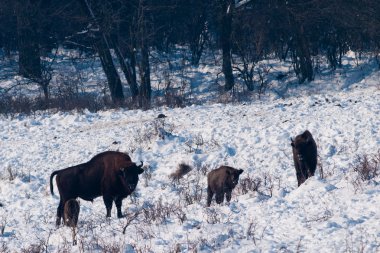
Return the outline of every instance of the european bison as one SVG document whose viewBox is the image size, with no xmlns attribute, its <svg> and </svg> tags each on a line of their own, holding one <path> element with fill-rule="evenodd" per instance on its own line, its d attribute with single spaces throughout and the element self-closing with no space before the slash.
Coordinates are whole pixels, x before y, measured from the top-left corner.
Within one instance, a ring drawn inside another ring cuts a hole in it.
<svg viewBox="0 0 380 253">
<path fill-rule="evenodd" d="M 317 146 L 313 138 L 311 133 L 307 130 L 305 132 L 297 136 L 296 136 L 295 140 L 291 139 L 291 143 L 293 154 L 293 158 L 295 166 L 298 184 L 298 186 L 305 182 L 308 177 L 314 176 L 317 164 Z"/>
<path fill-rule="evenodd" d="M 80 207 L 79 203 L 78 201 L 74 199 L 67 200 L 64 206 L 64 224 L 67 226 L 72 227 L 76 227 L 77 225 L 79 215 Z"/>
<path fill-rule="evenodd" d="M 210 172 L 209 171 L 207 178 L 208 182 L 207 193 L 207 206 L 209 207 L 211 204 L 212 198 L 215 193 L 215 198 L 218 205 L 224 201 L 224 194 L 228 203 L 231 199 L 231 195 L 232 191 L 238 183 L 239 177 L 243 171 L 242 169 L 238 170 L 228 166 L 222 166 Z"/>
<path fill-rule="evenodd" d="M 57 218 L 56 223 L 59 227 L 61 218 L 63 214 L 65 204 L 67 200 L 79 197 L 85 200 L 90 201 L 97 197 L 102 196 L 107 210 L 107 217 L 111 217 L 111 207 L 114 200 L 117 210 L 117 214 L 118 218 L 123 217 L 121 210 L 122 200 L 133 192 L 138 182 L 138 175 L 144 172 L 142 168 L 142 163 L 138 166 L 132 162 L 130 157 L 124 153 L 113 151 L 106 151 L 95 156 L 88 162 L 53 172 L 50 177 L 50 186 L 51 194 L 54 196 L 52 179 L 56 175 L 56 182 L 60 195 L 60 201 L 57 210 Z"/>
</svg>

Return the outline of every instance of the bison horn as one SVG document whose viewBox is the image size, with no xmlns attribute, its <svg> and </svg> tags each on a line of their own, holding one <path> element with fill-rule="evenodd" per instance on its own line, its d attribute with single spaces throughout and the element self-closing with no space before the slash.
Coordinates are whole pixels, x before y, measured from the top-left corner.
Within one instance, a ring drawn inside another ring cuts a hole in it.
<svg viewBox="0 0 380 253">
<path fill-rule="evenodd" d="M 142 168 L 143 166 L 143 161 L 141 161 L 141 164 L 137 167 Z"/>
</svg>

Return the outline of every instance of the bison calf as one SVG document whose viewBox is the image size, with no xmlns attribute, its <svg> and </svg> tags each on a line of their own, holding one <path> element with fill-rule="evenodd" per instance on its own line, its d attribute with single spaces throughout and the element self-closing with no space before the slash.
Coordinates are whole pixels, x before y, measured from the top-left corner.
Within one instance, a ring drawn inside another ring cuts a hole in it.
<svg viewBox="0 0 380 253">
<path fill-rule="evenodd" d="M 127 154 L 114 151 L 109 151 L 98 154 L 88 162 L 53 172 L 50 177 L 50 186 L 51 194 L 54 195 L 53 188 L 53 177 L 56 176 L 56 181 L 60 197 L 60 202 L 57 209 L 57 215 L 56 226 L 60 225 L 60 222 L 63 215 L 64 205 L 68 200 L 72 199 L 81 198 L 87 201 L 93 201 L 96 197 L 103 196 L 103 200 L 106 207 L 107 217 L 111 217 L 111 210 L 113 202 L 115 202 L 118 218 L 123 217 L 121 210 L 122 204 L 122 200 L 131 194 L 135 189 L 139 179 L 138 175 L 144 172 L 142 168 L 143 164 L 137 165 L 131 161 L 131 159 Z"/>
<path fill-rule="evenodd" d="M 67 226 L 72 227 L 76 227 L 77 225 L 79 214 L 80 208 L 79 203 L 78 201 L 74 199 L 67 200 L 64 206 L 64 224 Z"/>
<path fill-rule="evenodd" d="M 209 171 L 207 178 L 208 182 L 207 193 L 207 206 L 209 207 L 211 203 L 214 194 L 216 194 L 215 199 L 218 204 L 222 203 L 224 200 L 224 194 L 228 203 L 231 199 L 231 195 L 232 191 L 238 183 L 239 177 L 243 171 L 242 169 L 238 170 L 228 166 L 222 166 L 210 172 Z"/>
<path fill-rule="evenodd" d="M 296 136 L 295 140 L 291 139 L 291 143 L 293 154 L 293 158 L 296 171 L 297 181 L 299 186 L 306 181 L 306 179 L 314 175 L 316 169 L 317 163 L 317 146 L 313 138 L 311 133 L 307 130 L 305 132 L 297 136 Z"/>
</svg>

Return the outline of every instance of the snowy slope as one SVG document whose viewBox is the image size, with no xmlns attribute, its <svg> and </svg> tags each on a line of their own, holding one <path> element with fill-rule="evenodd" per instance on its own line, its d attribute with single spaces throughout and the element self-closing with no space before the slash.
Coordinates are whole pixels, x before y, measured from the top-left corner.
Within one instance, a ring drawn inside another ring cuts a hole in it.
<svg viewBox="0 0 380 253">
<path fill-rule="evenodd" d="M 357 154 L 375 154 L 380 147 L 380 89 L 378 73 L 371 73 L 358 79 L 339 76 L 317 80 L 314 87 L 327 86 L 329 82 L 341 83 L 340 89 L 317 92 L 309 90 L 289 90 L 287 99 L 272 99 L 243 104 L 213 104 L 175 109 L 162 108 L 146 111 L 113 110 L 93 113 L 87 111 L 58 113 L 39 112 L 31 116 L 0 117 L 0 204 L 0 233 L 0 252 L 17 252 L 37 250 L 52 252 L 111 252 L 116 249 L 125 252 L 354 252 L 380 252 L 380 177 L 357 186 L 353 183 L 357 174 L 351 168 Z M 127 151 L 135 162 L 144 161 L 146 172 L 141 176 L 134 197 L 123 200 L 123 208 L 128 218 L 117 220 L 114 206 L 111 219 L 106 219 L 102 198 L 97 198 L 93 203 L 82 200 L 77 235 L 77 245 L 73 246 L 72 231 L 65 227 L 55 228 L 55 215 L 59 197 L 50 195 L 49 178 L 53 171 L 87 161 L 98 153 L 107 150 Z M 245 191 L 240 184 L 234 191 L 231 203 L 218 206 L 214 202 L 210 208 L 205 207 L 206 197 L 206 172 L 221 165 L 229 165 L 245 171 L 239 180 L 260 178 L 262 182 L 259 191 Z M 290 139 L 306 129 L 312 133 L 318 145 L 319 158 L 324 174 L 323 180 L 318 169 L 317 175 L 298 188 L 291 154 Z M 182 161 L 195 168 L 177 183 L 168 178 Z M 163 120 L 155 119 L 160 112 L 168 116 Z M 137 218 L 130 218 L 138 212 Z M 126 225 L 125 234 L 121 233 Z"/>
</svg>

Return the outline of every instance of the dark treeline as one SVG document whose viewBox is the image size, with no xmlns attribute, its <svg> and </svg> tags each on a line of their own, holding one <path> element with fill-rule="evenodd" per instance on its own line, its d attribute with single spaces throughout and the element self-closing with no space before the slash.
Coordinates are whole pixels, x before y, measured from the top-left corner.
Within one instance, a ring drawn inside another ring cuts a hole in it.
<svg viewBox="0 0 380 253">
<path fill-rule="evenodd" d="M 221 66 L 225 82 L 224 87 L 226 91 L 233 89 L 235 84 L 234 72 L 239 74 L 248 90 L 256 89 L 254 80 L 256 74 L 253 69 L 256 63 L 269 57 L 275 57 L 282 60 L 290 60 L 300 83 L 313 81 L 315 65 L 313 60 L 315 56 L 324 56 L 333 70 L 342 65 L 342 56 L 349 50 L 361 53 L 373 52 L 377 56 L 380 48 L 380 1 L 367 0 L 254 0 L 243 3 L 230 0 L 131 0 L 127 1 L 119 0 L 0 0 L 0 46 L 6 55 L 17 50 L 19 56 L 18 67 L 19 74 L 40 85 L 44 93 L 45 100 L 49 99 L 49 83 L 52 78 L 50 68 L 40 59 L 53 49 L 60 47 L 76 49 L 98 56 L 106 76 L 111 97 L 114 103 L 124 102 L 124 97 L 120 75 L 124 75 L 129 87 L 133 102 L 139 107 L 148 107 L 151 99 L 150 58 L 151 49 L 168 53 L 175 45 L 187 46 L 191 56 L 189 60 L 192 65 L 198 65 L 204 50 L 220 50 L 223 59 Z M 115 65 L 121 66 L 122 73 L 117 72 Z"/>
</svg>

